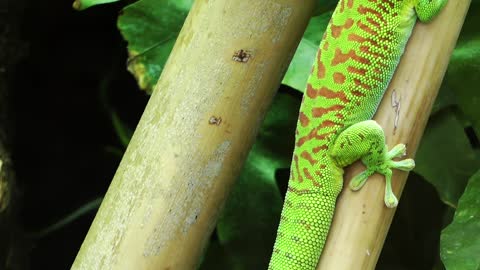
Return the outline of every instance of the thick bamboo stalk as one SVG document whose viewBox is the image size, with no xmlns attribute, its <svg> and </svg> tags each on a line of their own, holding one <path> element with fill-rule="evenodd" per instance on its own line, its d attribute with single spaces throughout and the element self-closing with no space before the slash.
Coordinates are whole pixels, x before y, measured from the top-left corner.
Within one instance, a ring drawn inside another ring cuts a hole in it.
<svg viewBox="0 0 480 270">
<path fill-rule="evenodd" d="M 216 223 L 218 214 L 253 142 L 259 126 L 304 31 L 314 6 L 314 0 L 302 1 L 290 0 L 197 0 L 192 7 L 173 50 L 111 184 L 103 202 L 73 264 L 72 269 L 169 269 L 173 270 L 194 269 Z"/>
<path fill-rule="evenodd" d="M 428 24 L 417 23 L 404 55 L 374 119 L 379 122 L 386 132 L 387 144 L 391 147 L 399 143 L 407 143 L 407 157 L 414 157 L 436 96 L 448 64 L 450 56 L 456 42 L 471 0 L 449 0 L 445 10 L 432 22 Z M 383 200 L 385 183 L 383 176 L 374 175 L 359 192 L 352 192 L 348 187 L 349 180 L 365 168 L 357 162 L 346 171 L 344 189 L 338 201 L 333 223 L 327 242 L 317 269 L 328 270 L 374 269 L 376 264 L 395 211 L 385 207 Z M 394 170 L 393 181 L 393 189 L 398 198 L 401 194 L 407 178 L 407 173 Z"/>
</svg>

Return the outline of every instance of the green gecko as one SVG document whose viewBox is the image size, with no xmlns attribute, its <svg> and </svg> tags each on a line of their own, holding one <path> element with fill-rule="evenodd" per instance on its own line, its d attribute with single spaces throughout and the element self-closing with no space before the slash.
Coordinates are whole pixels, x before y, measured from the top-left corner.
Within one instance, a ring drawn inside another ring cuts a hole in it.
<svg viewBox="0 0 480 270">
<path fill-rule="evenodd" d="M 440 12 L 448 0 L 340 0 L 335 10 L 321 42 L 312 71 L 310 75 L 300 110 L 296 133 L 296 140 L 291 168 L 289 184 L 270 264 L 268 270 L 315 270 L 324 245 L 334 212 L 337 197 L 343 187 L 343 168 L 359 159 L 365 164 L 366 170 L 351 179 L 350 187 L 354 190 L 360 189 L 371 175 L 376 172 L 384 175 L 386 180 L 385 195 L 385 203 L 387 207 L 396 207 L 398 201 L 392 191 L 391 185 L 392 169 L 411 170 L 415 165 L 413 159 L 393 160 L 406 154 L 405 144 L 398 144 L 388 151 L 383 130 L 372 118 L 400 60 L 417 18 L 423 22 L 428 22 Z"/>
</svg>

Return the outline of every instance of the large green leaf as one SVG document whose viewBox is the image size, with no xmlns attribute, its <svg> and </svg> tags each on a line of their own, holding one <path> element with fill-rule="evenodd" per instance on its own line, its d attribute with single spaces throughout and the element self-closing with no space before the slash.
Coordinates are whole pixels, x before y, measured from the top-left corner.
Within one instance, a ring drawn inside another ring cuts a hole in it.
<svg viewBox="0 0 480 270">
<path fill-rule="evenodd" d="M 450 99 L 455 101 L 460 109 L 465 115 L 467 122 L 471 123 L 477 134 L 480 134 L 480 93 L 479 89 L 480 81 L 480 76 L 477 75 L 480 68 L 480 33 L 477 28 L 480 24 L 480 3 L 476 2 L 471 5 L 455 50 L 452 55 L 446 75 L 443 83 L 441 92 L 446 93 L 453 93 L 454 97 Z"/>
<path fill-rule="evenodd" d="M 317 50 L 324 32 L 332 14 L 334 8 L 338 1 L 339 0 L 326 0 L 317 2 L 316 9 L 314 13 L 316 16 L 311 18 L 306 30 L 297 49 L 286 73 L 283 79 L 282 83 L 302 92 L 304 91 L 308 77 L 310 73 L 312 64 L 313 64 Z"/>
<path fill-rule="evenodd" d="M 441 234 L 441 258 L 448 270 L 480 270 L 480 170 L 472 176 L 459 202 L 458 208 L 455 213 L 454 220 Z"/>
<path fill-rule="evenodd" d="M 126 7 L 118 21 L 118 26 L 128 43 L 129 56 L 128 69 L 136 78 L 140 88 L 150 93 L 156 82 L 171 51 L 192 3 L 192 0 L 175 1 L 171 0 L 141 0 Z M 331 10 L 339 0 L 318 1 L 315 13 L 320 15 L 311 20 L 288 70 L 283 83 L 288 85 L 298 90 L 303 91 L 318 45 L 331 15 Z"/>
<path fill-rule="evenodd" d="M 416 156 L 416 166 L 415 171 L 421 175 L 429 182 L 435 186 L 439 193 L 441 200 L 452 206 L 455 206 L 465 187 L 469 177 L 480 167 L 480 159 L 477 152 L 473 150 L 464 130 L 462 123 L 456 118 L 454 113 L 450 110 L 446 109 L 441 111 L 431 118 L 426 129 Z"/>
<path fill-rule="evenodd" d="M 193 0 L 141 0 L 124 8 L 118 20 L 118 27 L 124 37 L 128 42 L 128 50 L 129 54 L 128 65 L 128 69 L 136 78 L 140 88 L 145 90 L 150 93 L 157 81 L 159 76 L 170 53 L 193 1 Z"/>
<path fill-rule="evenodd" d="M 309 74 L 321 39 L 329 21 L 333 11 L 329 11 L 322 14 L 311 19 L 308 25 L 305 33 L 298 47 L 287 71 L 283 79 L 282 83 L 302 92 L 304 91 Z"/>
<path fill-rule="evenodd" d="M 433 108 L 433 113 L 424 135 L 416 158 L 417 166 L 415 170 L 436 187 L 442 200 L 451 206 L 455 206 L 469 178 L 480 166 L 477 145 L 480 132 L 480 92 L 478 88 L 480 84 L 480 77 L 477 73 L 480 68 L 480 36 L 478 30 L 480 19 L 477 15 L 480 11 L 480 3 L 470 5 L 471 6 L 456 47 L 453 53 L 438 97 Z M 465 129 L 471 125 L 476 133 L 467 135 Z"/>
<path fill-rule="evenodd" d="M 77 10 L 83 10 L 93 6 L 103 4 L 115 2 L 119 1 L 121 0 L 75 0 L 73 4 L 73 8 Z"/>
</svg>

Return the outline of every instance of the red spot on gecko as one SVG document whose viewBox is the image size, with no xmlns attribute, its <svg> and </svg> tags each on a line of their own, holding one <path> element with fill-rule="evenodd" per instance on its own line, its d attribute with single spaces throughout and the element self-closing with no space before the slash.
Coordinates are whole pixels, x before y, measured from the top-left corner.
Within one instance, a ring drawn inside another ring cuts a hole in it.
<svg viewBox="0 0 480 270">
<path fill-rule="evenodd" d="M 320 140 L 324 140 L 325 139 L 331 135 L 335 134 L 336 132 L 334 131 L 333 131 L 326 133 L 317 135 L 316 138 L 316 139 Z"/>
<path fill-rule="evenodd" d="M 308 126 L 309 122 L 309 118 L 302 112 L 300 112 L 299 117 L 300 125 L 301 123 L 302 127 L 304 127 Z"/>
<path fill-rule="evenodd" d="M 348 41 L 354 41 L 360 43 L 366 42 L 364 41 L 367 39 L 357 34 L 353 33 L 352 33 L 348 35 Z"/>
<path fill-rule="evenodd" d="M 317 153 L 318 153 L 323 150 L 327 150 L 328 148 L 328 146 L 326 145 L 320 145 L 322 146 L 314 147 L 312 150 L 312 152 L 316 154 Z"/>
<path fill-rule="evenodd" d="M 360 5 L 357 10 L 360 14 L 369 16 L 368 15 L 368 13 L 372 14 L 382 21 L 384 23 L 386 23 L 385 19 L 384 19 L 382 14 L 378 11 L 371 8 L 365 7 L 361 5 Z"/>
<path fill-rule="evenodd" d="M 311 191 L 310 189 L 297 189 L 293 187 L 289 186 L 288 186 L 287 190 L 289 191 L 287 192 L 291 192 L 298 195 L 308 194 L 312 192 Z"/>
<path fill-rule="evenodd" d="M 330 127 L 337 126 L 342 126 L 344 125 L 340 123 L 336 123 L 330 120 L 326 120 L 321 123 L 320 128 Z"/>
<path fill-rule="evenodd" d="M 295 153 L 294 158 L 294 160 L 297 173 L 298 178 L 298 182 L 300 183 L 303 182 L 303 178 L 300 173 L 298 161 L 298 157 Z"/>
<path fill-rule="evenodd" d="M 329 42 L 327 41 L 325 41 L 323 45 L 323 49 L 324 51 L 328 50 L 329 46 Z"/>
<path fill-rule="evenodd" d="M 358 68 L 350 66 L 346 68 L 349 73 L 353 73 L 363 76 L 366 74 L 367 70 L 362 68 Z"/>
<path fill-rule="evenodd" d="M 377 28 L 380 28 L 380 24 L 371 18 L 369 17 L 367 17 L 366 20 L 371 24 Z"/>
<path fill-rule="evenodd" d="M 372 89 L 371 85 L 369 85 L 360 81 L 359 79 L 354 79 L 354 81 L 355 85 L 363 88 L 367 90 L 371 90 Z"/>
<path fill-rule="evenodd" d="M 318 90 L 314 89 L 310 83 L 308 83 L 307 86 L 306 93 L 305 91 L 306 96 L 308 96 L 310 98 L 316 98 L 318 95 Z"/>
<path fill-rule="evenodd" d="M 359 97 L 364 97 L 367 96 L 363 93 L 359 91 L 355 90 L 354 90 L 350 92 L 352 93 L 352 94 Z"/>
<path fill-rule="evenodd" d="M 327 133 L 319 135 L 319 134 L 316 133 L 319 131 L 319 127 L 313 129 L 309 134 L 303 137 L 299 138 L 296 144 L 297 146 L 301 146 L 306 142 L 313 139 L 322 140 L 323 140 L 330 136 L 331 135 L 336 133 L 336 131 L 331 131 Z M 298 157 L 297 158 L 298 160 Z"/>
<path fill-rule="evenodd" d="M 342 31 L 345 29 L 349 29 L 353 26 L 354 22 L 353 19 L 349 18 L 348 18 L 344 24 L 345 25 L 339 25 L 337 26 L 333 24 L 331 24 L 331 30 L 332 36 L 333 38 L 337 38 L 341 36 Z"/>
<path fill-rule="evenodd" d="M 319 107 L 315 108 L 312 109 L 312 116 L 315 117 L 320 117 L 329 112 L 332 111 L 340 110 L 344 108 L 345 106 L 336 104 L 338 105 L 333 105 L 327 108 L 323 108 Z"/>
<path fill-rule="evenodd" d="M 373 52 L 369 50 L 371 49 L 367 46 L 363 46 L 363 45 L 358 49 L 364 53 L 371 55 L 376 58 L 381 58 L 382 60 L 385 56 L 379 53 Z"/>
<path fill-rule="evenodd" d="M 318 65 L 317 76 L 320 80 L 321 79 L 325 77 L 325 73 L 326 69 L 324 64 L 323 63 L 321 59 L 321 50 L 318 50 L 317 57 L 317 67 Z"/>
<path fill-rule="evenodd" d="M 339 64 L 344 63 L 350 59 L 363 64 L 370 64 L 370 60 L 366 58 L 357 55 L 353 49 L 349 51 L 349 52 L 345 54 L 341 52 L 341 51 L 338 47 L 335 52 L 334 58 L 332 59 L 331 66 L 335 66 Z"/>
<path fill-rule="evenodd" d="M 332 99 L 336 98 L 340 99 L 343 103 L 348 103 L 349 101 L 346 96 L 343 92 L 336 92 L 323 86 L 318 90 L 313 88 L 311 84 L 308 84 L 306 93 L 308 97 L 313 98 L 319 97 L 320 96 L 324 97 L 328 99 Z"/>
<path fill-rule="evenodd" d="M 372 35 L 377 35 L 378 33 L 367 25 L 363 23 L 360 21 L 358 21 L 357 24 L 358 27 L 364 31 Z"/>
<path fill-rule="evenodd" d="M 320 186 L 318 182 L 316 181 L 315 180 L 310 173 L 307 168 L 304 168 L 303 171 L 306 178 L 311 181 L 313 185 L 318 187 Z"/>
<path fill-rule="evenodd" d="M 342 84 L 344 83 L 346 78 L 343 74 L 339 72 L 335 72 L 333 75 L 334 82 L 337 84 Z"/>
<path fill-rule="evenodd" d="M 353 0 L 348 0 L 347 6 L 348 8 L 352 8 L 353 6 Z"/>
<path fill-rule="evenodd" d="M 386 14 L 390 13 L 389 12 L 389 10 L 383 5 L 377 5 L 376 7 L 380 9 Z"/>
<path fill-rule="evenodd" d="M 303 151 L 301 154 L 301 157 L 309 162 L 312 166 L 318 162 L 318 161 L 313 158 L 307 151 Z"/>
<path fill-rule="evenodd" d="M 382 2 L 389 5 L 392 10 L 394 7 L 394 3 L 392 1 L 388 0 L 382 0 Z"/>
</svg>

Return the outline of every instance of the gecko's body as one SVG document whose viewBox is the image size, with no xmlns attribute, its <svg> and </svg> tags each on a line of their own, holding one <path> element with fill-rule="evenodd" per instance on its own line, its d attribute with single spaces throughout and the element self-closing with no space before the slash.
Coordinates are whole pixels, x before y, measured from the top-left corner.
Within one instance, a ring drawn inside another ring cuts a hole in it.
<svg viewBox="0 0 480 270">
<path fill-rule="evenodd" d="M 385 137 L 382 129 L 372 119 L 403 53 L 417 18 L 423 21 L 430 21 L 442 8 L 448 0 L 340 0 L 323 37 L 302 102 L 297 126 L 295 148 L 291 168 L 289 184 L 272 257 L 269 266 L 269 270 L 311 270 L 315 269 L 326 239 L 335 208 L 336 199 L 343 186 L 343 167 L 359 159 L 366 165 L 367 169 L 352 179 L 351 187 L 356 190 L 362 186 L 370 175 L 376 172 L 386 175 L 385 204 L 390 207 L 397 206 L 397 200 L 391 189 L 392 168 L 408 171 L 414 167 L 413 159 L 395 161 L 391 159 L 405 155 L 405 146 L 401 144 L 388 151 L 385 145 Z"/>
</svg>

